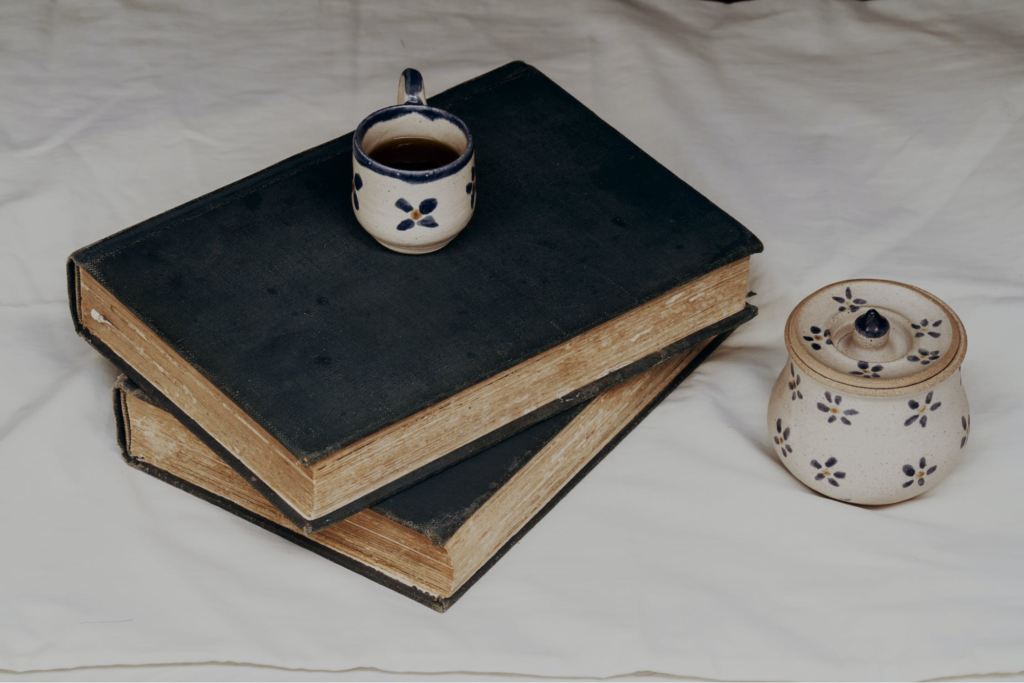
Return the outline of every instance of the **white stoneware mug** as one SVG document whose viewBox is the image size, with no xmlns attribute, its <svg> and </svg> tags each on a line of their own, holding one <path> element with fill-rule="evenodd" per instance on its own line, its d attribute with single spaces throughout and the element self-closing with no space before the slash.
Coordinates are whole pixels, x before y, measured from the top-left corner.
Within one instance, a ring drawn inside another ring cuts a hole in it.
<svg viewBox="0 0 1024 683">
<path fill-rule="evenodd" d="M 428 106 L 421 74 L 413 69 L 405 69 L 400 78 L 397 105 L 376 111 L 360 123 L 353 136 L 352 206 L 359 223 L 382 245 L 394 251 L 407 254 L 425 254 L 445 247 L 470 221 L 476 205 L 476 171 L 473 139 L 465 123 L 450 113 Z M 459 156 L 451 163 L 427 170 L 401 170 L 378 163 L 370 155 L 381 145 L 401 137 L 427 138 L 440 142 L 458 152 Z"/>
<path fill-rule="evenodd" d="M 770 437 L 780 460 L 798 480 L 816 492 L 846 502 L 869 505 L 895 503 L 931 490 L 949 474 L 964 452 L 970 429 L 970 412 L 959 369 L 966 353 L 967 339 L 962 323 L 949 306 L 923 290 L 901 283 L 878 280 L 851 280 L 830 285 L 809 296 L 794 309 L 787 322 L 785 336 L 789 358 L 772 390 L 767 417 Z"/>
</svg>

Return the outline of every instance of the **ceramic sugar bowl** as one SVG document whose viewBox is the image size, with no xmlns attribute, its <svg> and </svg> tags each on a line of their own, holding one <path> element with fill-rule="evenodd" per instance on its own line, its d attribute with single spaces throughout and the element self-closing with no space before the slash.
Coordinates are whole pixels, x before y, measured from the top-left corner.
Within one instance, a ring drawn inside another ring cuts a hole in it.
<svg viewBox="0 0 1024 683">
<path fill-rule="evenodd" d="M 786 324 L 785 337 L 789 358 L 771 392 L 767 424 L 777 455 L 793 475 L 812 490 L 841 501 L 869 505 L 895 503 L 931 490 L 949 474 L 965 450 L 970 424 L 969 407 L 959 371 L 968 345 L 962 322 L 946 304 L 923 290 L 901 283 L 879 280 L 853 280 L 830 285 L 809 296 L 794 309 Z"/>
</svg>

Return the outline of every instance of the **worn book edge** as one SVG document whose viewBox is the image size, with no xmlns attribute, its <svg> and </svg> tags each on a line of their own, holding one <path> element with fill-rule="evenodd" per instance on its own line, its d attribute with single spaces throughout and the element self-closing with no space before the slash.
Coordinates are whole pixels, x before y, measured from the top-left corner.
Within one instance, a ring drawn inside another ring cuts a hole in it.
<svg viewBox="0 0 1024 683">
<path fill-rule="evenodd" d="M 556 505 L 663 400 L 711 354 L 732 331 L 728 331 L 713 339 L 645 406 L 596 454 L 528 521 L 449 597 L 437 596 L 402 582 L 376 569 L 317 542 L 315 538 L 301 533 L 263 517 L 228 499 L 213 493 L 191 482 L 176 476 L 131 455 L 124 406 L 124 394 L 130 393 L 162 409 L 158 399 L 148 395 L 128 380 L 120 379 L 114 388 L 113 399 L 117 436 L 123 459 L 131 466 L 213 504 L 311 551 L 439 612 L 443 612 L 460 599 L 470 588 Z"/>
<path fill-rule="evenodd" d="M 650 369 L 669 358 L 684 352 L 706 340 L 730 331 L 753 318 L 758 309 L 747 303 L 742 311 L 698 331 L 628 366 L 613 372 L 559 400 L 554 401 L 467 444 L 426 465 L 395 480 L 350 503 L 314 519 L 304 517 L 276 492 L 272 486 L 261 478 L 183 411 L 170 401 L 141 374 L 98 340 L 94 340 L 94 346 L 148 395 L 154 404 L 172 415 L 255 488 L 288 519 L 306 534 L 314 533 L 379 502 L 541 421 L 570 408 L 631 377 Z"/>
</svg>

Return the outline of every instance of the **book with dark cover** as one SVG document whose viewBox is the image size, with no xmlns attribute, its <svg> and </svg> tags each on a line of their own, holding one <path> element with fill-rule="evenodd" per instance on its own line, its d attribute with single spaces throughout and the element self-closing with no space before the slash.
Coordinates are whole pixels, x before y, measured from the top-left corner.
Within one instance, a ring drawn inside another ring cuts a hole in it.
<svg viewBox="0 0 1024 683">
<path fill-rule="evenodd" d="M 441 612 L 447 609 L 542 518 L 662 400 L 720 344 L 721 337 L 709 341 L 564 412 L 540 422 L 497 445 L 320 532 L 306 536 L 248 486 L 245 481 L 163 409 L 161 400 L 147 395 L 123 375 L 114 386 L 114 402 L 118 439 L 125 462 Z"/>
<path fill-rule="evenodd" d="M 351 135 L 341 137 L 75 252 L 68 261 L 71 310 L 77 331 L 149 392 L 162 394 L 179 409 L 178 417 L 199 436 L 246 465 L 252 483 L 306 532 L 324 527 L 603 390 L 753 316 L 745 301 L 748 256 L 762 249 L 757 238 L 531 66 L 515 62 L 431 98 L 431 103 L 463 118 L 475 136 L 479 185 L 477 213 L 465 231 L 440 252 L 411 258 L 381 248 L 357 223 L 350 207 Z"/>
</svg>

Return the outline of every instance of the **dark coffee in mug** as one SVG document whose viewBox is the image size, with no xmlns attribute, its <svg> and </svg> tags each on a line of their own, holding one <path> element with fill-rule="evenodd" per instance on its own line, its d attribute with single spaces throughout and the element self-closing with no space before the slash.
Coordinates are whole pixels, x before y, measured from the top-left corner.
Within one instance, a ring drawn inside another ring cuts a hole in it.
<svg viewBox="0 0 1024 683">
<path fill-rule="evenodd" d="M 459 158 L 461 152 L 435 139 L 420 137 L 394 137 L 393 138 L 383 141 L 368 153 L 369 157 L 382 165 L 399 170 L 414 171 L 430 170 L 449 164 Z"/>
</svg>

